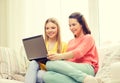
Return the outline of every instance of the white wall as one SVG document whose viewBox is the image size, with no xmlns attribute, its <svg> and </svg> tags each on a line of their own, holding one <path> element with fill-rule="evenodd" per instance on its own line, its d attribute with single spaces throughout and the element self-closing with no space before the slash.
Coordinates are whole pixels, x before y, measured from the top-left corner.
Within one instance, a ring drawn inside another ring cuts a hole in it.
<svg viewBox="0 0 120 83">
<path fill-rule="evenodd" d="M 45 20 L 50 17 L 54 17 L 57 18 L 61 26 L 61 30 L 62 38 L 63 40 L 67 41 L 73 37 L 73 36 L 70 31 L 69 29 L 68 22 L 68 17 L 72 12 L 79 11 L 85 16 L 87 20 L 89 20 L 88 17 L 89 12 L 88 11 L 88 0 L 78 0 L 76 1 L 72 0 L 68 2 L 69 1 L 63 0 L 46 0 L 42 1 L 38 0 L 27 0 L 26 7 L 27 8 L 26 11 L 26 23 L 27 21 L 26 26 L 27 24 L 26 28 L 27 28 L 26 30 L 28 34 L 29 35 L 33 35 L 43 33 L 44 25 Z M 33 28 L 34 26 L 34 30 Z"/>
<path fill-rule="evenodd" d="M 67 41 L 71 39 L 72 37 L 73 39 L 73 35 L 69 29 L 68 22 L 68 18 L 71 13 L 76 12 L 81 12 L 89 23 L 89 17 L 88 19 L 89 13 L 88 0 L 75 0 L 77 1 L 73 0 L 69 1 L 69 4 L 67 0 L 61 0 L 61 4 L 60 7 L 61 5 L 60 11 L 61 15 L 59 19 L 60 19 L 62 27 L 62 30 L 61 31 L 63 40 Z"/>
<path fill-rule="evenodd" d="M 120 42 L 120 36 L 119 38 L 120 34 L 120 9 L 119 11 L 120 5 L 120 0 L 99 0 L 99 19 L 100 33 L 100 40 L 101 44 L 107 42 L 105 43 L 116 42 Z"/>
<path fill-rule="evenodd" d="M 7 33 L 6 35 L 7 30 L 6 21 L 7 23 L 7 19 L 6 15 L 7 17 L 6 6 L 6 0 L 0 0 L 0 46 L 7 46 Z"/>
<path fill-rule="evenodd" d="M 1 39 L 3 39 L 3 36 L 6 37 L 7 41 L 2 43 L 1 46 L 5 44 L 7 44 L 8 47 L 15 48 L 19 48 L 22 44 L 22 39 L 26 37 L 32 36 L 40 34 L 43 34 L 44 24 L 45 20 L 50 17 L 56 17 L 58 20 L 61 26 L 61 30 L 62 38 L 64 41 L 68 41 L 69 39 L 73 38 L 73 36 L 69 29 L 68 22 L 68 16 L 73 12 L 77 11 L 82 13 L 85 17 L 93 33 L 93 35 L 99 44 L 99 28 L 97 22 L 98 24 L 98 16 L 96 12 L 97 12 L 97 5 L 95 4 L 99 3 L 95 0 L 91 0 L 91 2 L 88 0 L 69 0 L 71 1 L 63 0 L 5 0 L 7 1 L 3 0 L 6 5 L 6 6 L 4 14 L 6 14 L 6 17 L 2 18 L 2 19 L 6 18 L 6 21 L 3 23 L 6 23 L 7 27 L 6 25 L 7 32 L 6 30 L 4 30 L 5 25 L 4 27 L 0 27 L 0 29 L 4 31 L 5 32 L 5 36 L 3 33 L 1 34 L 2 38 L 0 38 Z M 6 13 L 7 11 L 7 15 Z M 1 3 L 1 0 L 0 1 Z"/>
<path fill-rule="evenodd" d="M 8 47 L 15 48 L 21 48 L 19 47 L 21 43 L 21 39 L 24 34 L 24 29 L 26 28 L 25 24 L 26 26 L 25 15 L 25 4 L 24 2 L 23 4 L 24 0 L 7 0 L 7 9 L 6 7 L 7 15 L 7 24 L 6 22 L 7 26 L 7 33 L 6 33 L 8 38 L 6 39 L 8 39 L 7 42 Z"/>
<path fill-rule="evenodd" d="M 89 2 L 88 1 L 89 5 L 88 3 L 89 7 L 89 11 L 88 9 L 89 13 L 89 26 L 92 32 L 92 36 L 93 35 L 96 42 L 96 45 L 100 46 L 98 45 L 100 45 L 100 41 L 99 34 L 100 33 L 99 30 L 99 16 L 98 18 L 99 12 L 99 5 L 98 0 L 88 0 Z"/>
</svg>

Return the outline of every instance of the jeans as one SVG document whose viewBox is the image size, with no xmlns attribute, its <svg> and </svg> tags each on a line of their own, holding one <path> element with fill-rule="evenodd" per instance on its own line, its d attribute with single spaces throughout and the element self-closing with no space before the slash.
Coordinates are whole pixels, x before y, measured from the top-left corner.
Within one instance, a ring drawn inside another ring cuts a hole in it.
<svg viewBox="0 0 120 83">
<path fill-rule="evenodd" d="M 45 72 L 44 70 L 40 70 L 39 64 L 34 60 L 33 59 L 30 63 L 25 76 L 25 83 L 44 83 L 44 82 L 42 77 Z"/>
<path fill-rule="evenodd" d="M 94 68 L 90 65 L 86 63 L 77 63 L 66 61 L 48 61 L 46 64 L 47 71 L 44 75 L 43 78 L 45 82 L 46 83 L 82 83 L 84 79 L 87 75 L 91 75 L 93 76 L 95 75 L 94 70 Z"/>
</svg>

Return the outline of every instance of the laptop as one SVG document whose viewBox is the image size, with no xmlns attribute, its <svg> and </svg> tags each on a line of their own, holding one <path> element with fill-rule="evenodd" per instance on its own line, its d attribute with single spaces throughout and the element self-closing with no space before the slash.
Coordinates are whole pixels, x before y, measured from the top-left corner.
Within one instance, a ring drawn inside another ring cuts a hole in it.
<svg viewBox="0 0 120 83">
<path fill-rule="evenodd" d="M 34 60 L 39 61 L 45 64 L 48 59 L 47 58 L 47 53 L 48 55 L 47 51 L 43 36 L 44 35 L 36 35 L 38 36 L 28 37 L 30 38 L 25 38 L 22 40 L 23 42 L 24 47 L 28 60 L 31 60 L 29 61 Z"/>
</svg>

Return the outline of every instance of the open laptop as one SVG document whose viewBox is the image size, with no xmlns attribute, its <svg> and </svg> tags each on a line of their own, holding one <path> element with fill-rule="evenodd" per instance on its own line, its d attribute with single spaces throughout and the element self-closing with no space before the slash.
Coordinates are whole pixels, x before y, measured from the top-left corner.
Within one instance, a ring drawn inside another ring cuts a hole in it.
<svg viewBox="0 0 120 83">
<path fill-rule="evenodd" d="M 43 36 L 44 35 L 36 35 L 38 36 L 28 37 L 30 38 L 25 38 L 23 39 L 23 43 L 27 57 L 30 61 L 32 60 L 36 60 L 41 62 L 45 64 L 47 60 L 47 51 Z"/>
</svg>

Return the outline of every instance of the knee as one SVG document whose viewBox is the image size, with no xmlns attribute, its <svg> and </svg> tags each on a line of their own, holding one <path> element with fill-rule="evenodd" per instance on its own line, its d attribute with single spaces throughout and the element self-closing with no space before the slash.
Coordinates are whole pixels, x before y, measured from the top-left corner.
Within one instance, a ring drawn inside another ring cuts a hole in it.
<svg viewBox="0 0 120 83">
<path fill-rule="evenodd" d="M 43 83 L 44 81 L 43 82 L 43 77 L 46 71 L 42 70 L 39 70 L 37 76 L 37 78 L 38 82 Z"/>
<path fill-rule="evenodd" d="M 39 78 L 43 78 L 43 74 L 44 75 L 46 71 L 42 70 L 39 70 L 38 73 L 37 77 Z"/>
<path fill-rule="evenodd" d="M 51 67 L 54 63 L 54 61 L 47 61 L 46 65 L 46 69 L 47 68 Z"/>
<path fill-rule="evenodd" d="M 120 71 L 119 73 L 120 69 L 120 62 L 116 62 L 116 63 L 111 64 L 110 69 L 111 79 L 114 80 L 119 80 L 120 82 L 119 77 L 120 79 Z"/>
<path fill-rule="evenodd" d="M 61 64 L 61 61 L 48 61 L 46 64 L 46 66 L 52 66 Z"/>
<path fill-rule="evenodd" d="M 58 65 L 59 67 L 59 61 L 48 61 L 46 64 L 47 71 L 48 70 L 50 70 L 56 68 Z"/>
<path fill-rule="evenodd" d="M 34 68 L 39 68 L 39 64 L 34 60 L 32 60 L 31 62 L 30 60 L 29 67 Z"/>
</svg>

